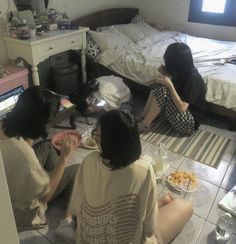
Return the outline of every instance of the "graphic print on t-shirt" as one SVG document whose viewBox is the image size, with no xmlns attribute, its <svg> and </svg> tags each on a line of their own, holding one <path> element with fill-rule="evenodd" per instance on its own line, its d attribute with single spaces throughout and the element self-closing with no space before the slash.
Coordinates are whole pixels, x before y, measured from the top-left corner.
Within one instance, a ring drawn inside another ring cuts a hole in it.
<svg viewBox="0 0 236 244">
<path fill-rule="evenodd" d="M 107 243 L 112 244 L 117 244 L 134 243 L 135 233 L 139 222 L 140 212 L 140 206 L 141 202 L 139 196 L 135 194 L 130 194 L 119 197 L 113 201 L 98 207 L 92 207 L 87 201 L 85 197 L 82 203 L 77 225 L 77 234 L 79 237 L 78 243 L 84 243 L 103 244 Z"/>
</svg>

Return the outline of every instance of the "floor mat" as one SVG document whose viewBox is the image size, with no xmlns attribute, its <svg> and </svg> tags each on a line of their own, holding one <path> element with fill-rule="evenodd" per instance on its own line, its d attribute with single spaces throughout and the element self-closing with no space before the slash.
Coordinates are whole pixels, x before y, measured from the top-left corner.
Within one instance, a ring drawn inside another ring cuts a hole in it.
<svg viewBox="0 0 236 244">
<path fill-rule="evenodd" d="M 146 133 L 141 134 L 141 138 L 145 141 L 158 146 L 161 143 L 165 143 L 166 149 L 201 163 L 206 164 L 212 167 L 217 168 L 228 146 L 230 145 L 231 139 L 213 133 L 205 130 L 199 129 L 192 135 L 188 137 L 185 137 L 174 131 L 171 128 L 167 121 L 163 119 L 159 119 L 154 122 L 150 131 Z"/>
</svg>

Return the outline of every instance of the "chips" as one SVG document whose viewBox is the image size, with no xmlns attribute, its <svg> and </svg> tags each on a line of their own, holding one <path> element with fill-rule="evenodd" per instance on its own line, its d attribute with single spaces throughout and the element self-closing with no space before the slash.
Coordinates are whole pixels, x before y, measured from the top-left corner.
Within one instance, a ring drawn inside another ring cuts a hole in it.
<svg viewBox="0 0 236 244">
<path fill-rule="evenodd" d="M 183 187 L 183 186 L 187 187 L 187 186 L 192 189 L 197 188 L 198 182 L 197 183 L 197 178 L 195 174 L 196 173 L 191 172 L 181 171 L 175 171 L 169 174 L 171 175 L 168 176 L 168 180 L 170 184 L 173 184 L 179 186 L 179 187 Z"/>
</svg>

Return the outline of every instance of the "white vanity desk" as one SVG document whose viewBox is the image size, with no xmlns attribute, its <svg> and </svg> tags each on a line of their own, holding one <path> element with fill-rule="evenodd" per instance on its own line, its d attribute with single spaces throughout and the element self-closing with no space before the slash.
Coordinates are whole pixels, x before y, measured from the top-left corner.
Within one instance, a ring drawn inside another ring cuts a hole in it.
<svg viewBox="0 0 236 244">
<path fill-rule="evenodd" d="M 81 50 L 81 63 L 83 82 L 85 83 L 87 79 L 86 70 L 86 56 L 85 52 L 86 48 L 86 32 L 90 29 L 85 27 L 81 27 L 77 30 L 61 30 L 53 31 L 46 33 L 41 36 L 37 36 L 26 40 L 21 40 L 9 37 L 4 38 L 6 44 L 8 56 L 11 61 L 13 61 L 17 58 L 20 57 L 26 60 L 32 67 L 32 71 L 33 81 L 34 85 L 40 85 L 38 70 L 38 64 L 51 56 L 65 51 L 72 50 Z"/>
</svg>

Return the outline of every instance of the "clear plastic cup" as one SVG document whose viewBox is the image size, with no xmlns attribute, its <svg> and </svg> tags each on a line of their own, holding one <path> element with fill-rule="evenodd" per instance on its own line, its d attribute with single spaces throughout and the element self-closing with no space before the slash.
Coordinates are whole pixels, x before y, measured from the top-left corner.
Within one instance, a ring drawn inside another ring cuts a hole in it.
<svg viewBox="0 0 236 244">
<path fill-rule="evenodd" d="M 162 143 L 158 146 L 160 147 L 152 147 L 152 151 L 153 165 L 154 170 L 156 174 L 162 172 L 164 172 L 166 170 L 166 166 L 167 152 L 163 143 Z"/>
<path fill-rule="evenodd" d="M 192 202 L 193 200 L 194 193 L 196 192 L 197 188 L 188 187 L 184 186 L 182 186 L 181 189 L 181 199 Z"/>
</svg>

